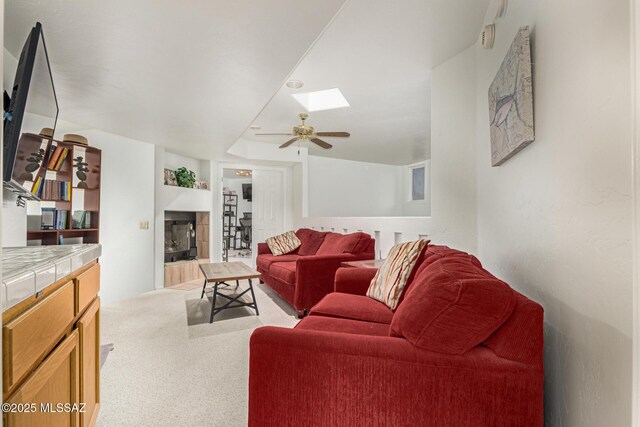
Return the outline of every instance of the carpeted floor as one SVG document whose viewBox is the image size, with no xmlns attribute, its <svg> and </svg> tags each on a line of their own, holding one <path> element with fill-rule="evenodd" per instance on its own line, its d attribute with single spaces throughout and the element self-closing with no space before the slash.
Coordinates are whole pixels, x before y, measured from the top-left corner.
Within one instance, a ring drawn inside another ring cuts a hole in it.
<svg viewBox="0 0 640 427">
<path fill-rule="evenodd" d="M 129 300 L 103 306 L 101 310 L 101 342 L 113 344 L 101 372 L 101 405 L 97 427 L 141 426 L 247 426 L 248 346 L 250 334 L 257 327 L 267 325 L 291 327 L 297 323 L 294 310 L 267 287 L 254 282 L 260 317 L 248 308 L 238 308 L 217 313 L 213 324 L 209 324 L 210 299 L 200 299 L 201 287 L 192 290 L 166 289 L 151 292 Z M 246 287 L 246 282 L 241 282 L 241 288 Z"/>
</svg>

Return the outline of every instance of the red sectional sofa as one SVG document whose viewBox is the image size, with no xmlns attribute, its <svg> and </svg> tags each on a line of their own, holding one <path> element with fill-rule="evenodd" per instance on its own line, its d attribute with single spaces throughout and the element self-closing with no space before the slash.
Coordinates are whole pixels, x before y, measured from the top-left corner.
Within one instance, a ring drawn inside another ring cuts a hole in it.
<svg viewBox="0 0 640 427">
<path fill-rule="evenodd" d="M 321 232 L 310 229 L 302 228 L 295 232 L 302 245 L 295 251 L 289 254 L 274 256 L 266 243 L 259 243 L 256 263 L 257 269 L 261 274 L 261 280 L 273 289 L 284 299 L 296 309 L 300 317 L 329 293 L 333 292 L 334 276 L 342 262 L 349 261 L 374 259 L 375 247 L 375 242 L 369 234 L 360 232 L 348 234 L 342 234 L 330 232 Z"/>
<path fill-rule="evenodd" d="M 543 426 L 543 310 L 541 306 L 515 291 L 486 271 L 475 257 L 446 247 L 430 245 L 415 270 L 414 277 L 395 312 L 365 294 L 376 269 L 340 268 L 335 277 L 335 292 L 325 296 L 295 328 L 263 327 L 253 331 L 250 342 L 249 426 L 446 426 L 450 427 L 479 426 Z"/>
</svg>

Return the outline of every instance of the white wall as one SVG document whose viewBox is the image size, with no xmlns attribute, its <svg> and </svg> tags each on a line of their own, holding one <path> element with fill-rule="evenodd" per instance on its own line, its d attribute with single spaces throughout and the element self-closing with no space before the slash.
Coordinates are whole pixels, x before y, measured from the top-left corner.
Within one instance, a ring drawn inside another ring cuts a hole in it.
<svg viewBox="0 0 640 427">
<path fill-rule="evenodd" d="M 102 245 L 101 268 L 101 299 L 106 303 L 135 296 L 147 291 L 153 290 L 154 196 L 154 145 L 95 130 L 80 132 L 88 138 L 90 145 L 102 149 L 100 240 Z M 149 230 L 143 230 L 139 228 L 140 221 L 149 221 Z"/>
<path fill-rule="evenodd" d="M 340 232 L 366 231 L 377 239 L 376 257 L 384 257 L 395 243 L 426 237 L 437 243 L 472 252 L 476 250 L 475 124 L 476 118 L 475 100 L 476 96 L 475 75 L 475 48 L 470 48 L 451 60 L 434 69 L 432 73 L 431 160 L 430 164 L 431 217 L 372 217 L 366 206 L 361 217 L 325 217 L 296 215 L 295 228 L 303 226 Z M 309 186 L 309 205 L 314 195 Z M 303 174 L 303 170 L 296 169 L 297 174 Z M 300 189 L 295 193 L 300 199 Z"/>
<path fill-rule="evenodd" d="M 340 217 L 359 216 L 395 216 L 401 214 L 401 197 L 402 169 L 397 166 L 353 161 L 315 156 L 308 156 L 308 211 L 310 216 L 336 216 Z"/>
<path fill-rule="evenodd" d="M 545 410 L 546 426 L 629 426 L 631 421 L 632 254 L 631 247 L 631 151 L 629 33 L 629 2 L 624 0 L 572 1 L 510 0 L 506 17 L 496 22 L 496 44 L 493 50 L 477 49 L 477 108 L 478 242 L 479 258 L 489 270 L 545 307 Z M 532 30 L 532 46 L 536 141 L 500 167 L 491 168 L 487 91 L 518 28 L 528 24 Z M 497 4 L 493 0 L 486 16 L 486 23 L 493 21 Z"/>
</svg>

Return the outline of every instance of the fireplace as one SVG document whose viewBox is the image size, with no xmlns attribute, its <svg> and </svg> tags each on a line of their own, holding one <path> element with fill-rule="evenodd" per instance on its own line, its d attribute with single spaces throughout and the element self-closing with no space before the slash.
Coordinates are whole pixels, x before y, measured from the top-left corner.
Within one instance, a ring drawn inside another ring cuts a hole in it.
<svg viewBox="0 0 640 427">
<path fill-rule="evenodd" d="M 188 212 L 166 211 L 165 214 L 164 262 L 171 262 L 194 259 L 198 258 L 197 241 L 196 212 Z"/>
</svg>

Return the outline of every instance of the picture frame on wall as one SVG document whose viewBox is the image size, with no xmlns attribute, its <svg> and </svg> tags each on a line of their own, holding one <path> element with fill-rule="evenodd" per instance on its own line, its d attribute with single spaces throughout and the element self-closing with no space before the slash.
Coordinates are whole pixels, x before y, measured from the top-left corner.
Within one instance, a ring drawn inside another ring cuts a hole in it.
<svg viewBox="0 0 640 427">
<path fill-rule="evenodd" d="M 164 169 L 164 185 L 177 186 L 177 181 L 175 173 L 175 171 L 170 169 Z"/>
</svg>

